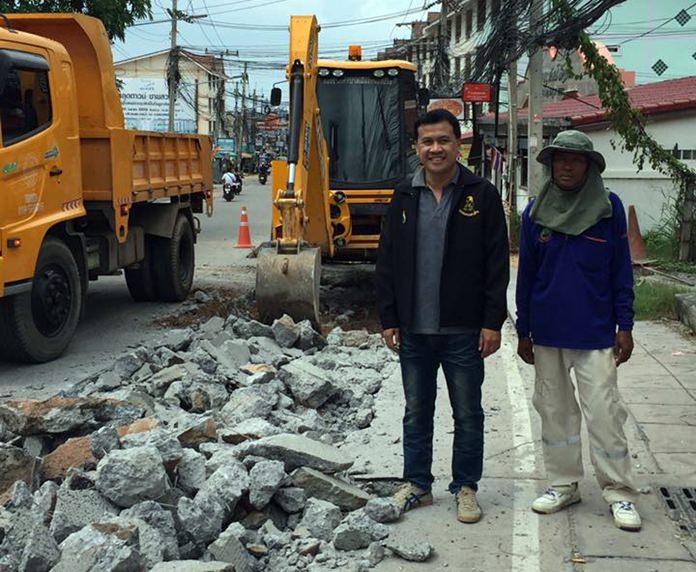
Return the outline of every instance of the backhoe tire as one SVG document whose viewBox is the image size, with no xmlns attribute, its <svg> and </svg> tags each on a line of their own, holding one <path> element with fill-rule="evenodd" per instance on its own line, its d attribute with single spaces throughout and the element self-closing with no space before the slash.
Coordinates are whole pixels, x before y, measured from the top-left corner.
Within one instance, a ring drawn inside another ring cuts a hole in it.
<svg viewBox="0 0 696 572">
<path fill-rule="evenodd" d="M 175 302 L 185 300 L 192 288 L 195 264 L 194 236 L 192 227 L 189 220 L 184 214 L 180 214 L 174 226 L 173 234 L 170 239 L 153 237 L 152 250 L 153 255 L 152 264 L 155 282 L 155 287 L 158 299 L 169 302 Z"/>
<path fill-rule="evenodd" d="M 137 302 L 142 302 L 153 301 L 157 299 L 155 284 L 154 274 L 152 266 L 152 245 L 153 237 L 149 236 L 145 236 L 144 245 L 145 255 L 143 259 L 138 263 L 137 267 L 130 267 L 124 269 L 127 286 L 132 298 Z"/>
<path fill-rule="evenodd" d="M 59 239 L 48 237 L 44 242 L 39 253 L 31 291 L 0 299 L 0 357 L 12 361 L 32 363 L 41 363 L 55 359 L 63 353 L 72 339 L 78 323 L 83 303 L 83 296 L 77 264 L 69 248 Z"/>
</svg>

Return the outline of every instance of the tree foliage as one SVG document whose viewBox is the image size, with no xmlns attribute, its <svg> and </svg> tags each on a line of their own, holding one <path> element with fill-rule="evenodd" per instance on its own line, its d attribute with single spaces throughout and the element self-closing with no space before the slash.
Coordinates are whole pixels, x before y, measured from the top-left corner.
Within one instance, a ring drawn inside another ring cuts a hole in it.
<svg viewBox="0 0 696 572">
<path fill-rule="evenodd" d="M 151 17 L 151 0 L 0 0 L 0 13 L 47 13 L 76 12 L 96 17 L 102 20 L 110 39 L 117 39 L 124 40 L 126 28 L 137 20 Z"/>
</svg>

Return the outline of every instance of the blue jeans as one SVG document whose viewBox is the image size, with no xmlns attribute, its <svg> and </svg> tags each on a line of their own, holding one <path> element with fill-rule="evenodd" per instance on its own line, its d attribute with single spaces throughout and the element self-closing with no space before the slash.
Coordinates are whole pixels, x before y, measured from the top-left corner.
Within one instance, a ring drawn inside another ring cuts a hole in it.
<svg viewBox="0 0 696 572">
<path fill-rule="evenodd" d="M 445 375 L 454 421 L 454 434 L 452 468 L 452 481 L 449 486 L 449 491 L 456 494 L 463 485 L 477 490 L 482 473 L 484 413 L 481 404 L 481 387 L 484 377 L 484 365 L 478 349 L 479 334 L 450 334 L 438 335 L 402 333 L 400 344 L 400 361 L 406 404 L 403 424 L 404 480 L 430 491 L 434 478 L 432 474 L 432 445 L 438 369 L 441 364 Z"/>
</svg>

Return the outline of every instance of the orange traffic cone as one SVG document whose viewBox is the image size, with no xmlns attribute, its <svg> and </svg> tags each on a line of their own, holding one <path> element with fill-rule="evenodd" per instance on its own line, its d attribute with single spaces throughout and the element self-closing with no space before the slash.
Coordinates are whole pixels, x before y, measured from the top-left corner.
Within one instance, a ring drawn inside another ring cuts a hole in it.
<svg viewBox="0 0 696 572">
<path fill-rule="evenodd" d="M 633 264 L 640 264 L 645 263 L 647 259 L 646 255 L 645 248 L 639 227 L 636 213 L 634 205 L 630 205 L 628 212 L 628 235 L 631 260 Z"/>
<path fill-rule="evenodd" d="M 245 206 L 242 206 L 241 211 L 238 239 L 237 246 L 236 244 L 235 248 L 254 248 L 254 247 L 251 241 L 250 232 L 247 214 L 247 210 Z"/>
</svg>

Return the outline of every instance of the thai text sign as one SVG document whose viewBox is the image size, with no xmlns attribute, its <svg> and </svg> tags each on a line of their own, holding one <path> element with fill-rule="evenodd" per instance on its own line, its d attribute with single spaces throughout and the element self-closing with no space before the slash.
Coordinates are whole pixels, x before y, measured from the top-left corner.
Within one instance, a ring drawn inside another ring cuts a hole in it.
<svg viewBox="0 0 696 572">
<path fill-rule="evenodd" d="M 462 99 L 466 102 L 487 103 L 491 102 L 492 96 L 492 84 L 480 83 L 464 83 L 462 90 Z"/>
</svg>

